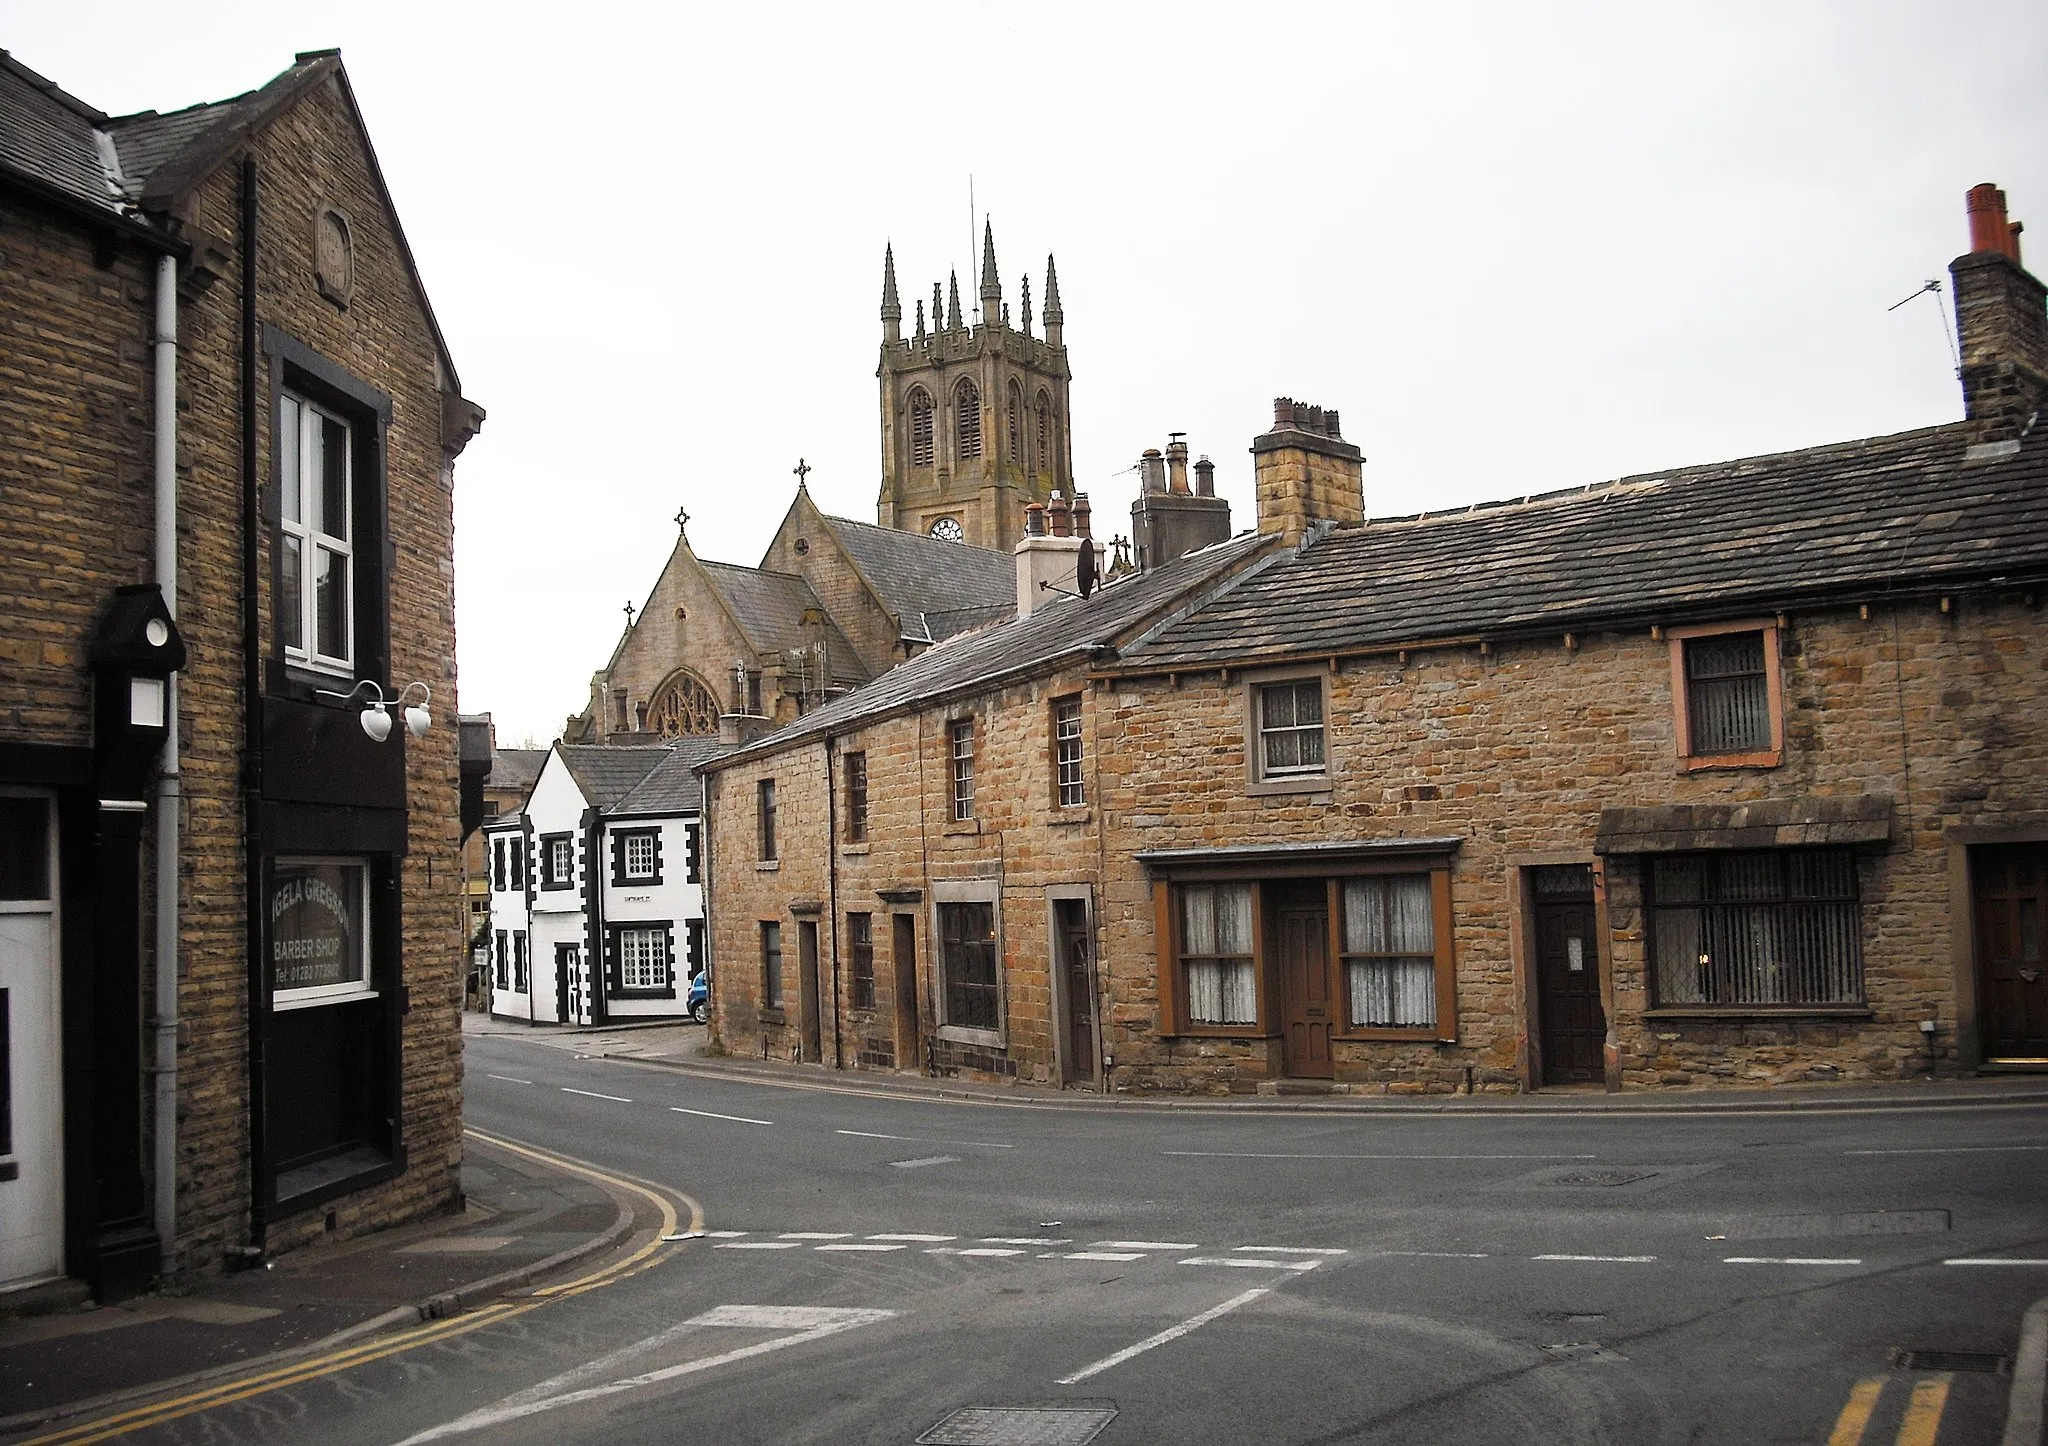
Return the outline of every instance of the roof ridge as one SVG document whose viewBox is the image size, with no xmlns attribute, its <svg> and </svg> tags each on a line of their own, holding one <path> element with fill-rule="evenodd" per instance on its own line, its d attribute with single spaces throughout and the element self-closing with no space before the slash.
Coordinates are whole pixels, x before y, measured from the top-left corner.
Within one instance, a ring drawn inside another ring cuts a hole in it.
<svg viewBox="0 0 2048 1446">
<path fill-rule="evenodd" d="M 54 82 L 16 59 L 11 51 L 0 48 L 0 69 L 11 71 L 31 86 L 75 114 L 101 127 L 109 120 L 107 114 L 89 105 L 81 99 L 64 90 Z"/>
</svg>

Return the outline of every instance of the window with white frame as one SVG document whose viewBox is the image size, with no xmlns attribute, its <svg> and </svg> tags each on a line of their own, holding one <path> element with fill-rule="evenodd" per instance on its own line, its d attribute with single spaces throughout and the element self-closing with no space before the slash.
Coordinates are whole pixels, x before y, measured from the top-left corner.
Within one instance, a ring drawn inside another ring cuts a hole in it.
<svg viewBox="0 0 2048 1446">
<path fill-rule="evenodd" d="M 975 756 L 974 725 L 971 719 L 955 721 L 949 725 L 950 754 L 952 771 L 952 816 L 955 821 L 965 821 L 974 818 L 974 774 Z"/>
<path fill-rule="evenodd" d="M 273 1007 L 284 1009 L 334 1002 L 371 993 L 368 923 L 368 865 L 356 859 L 279 858 L 272 868 L 267 918 Z"/>
<path fill-rule="evenodd" d="M 1189 1023 L 1198 1026 L 1250 1025 L 1257 1021 L 1256 973 L 1253 956 L 1252 887 L 1249 883 L 1188 884 L 1180 889 L 1181 960 Z"/>
<path fill-rule="evenodd" d="M 351 511 L 354 461 L 352 430 L 343 418 L 293 393 L 282 395 L 277 446 L 280 478 L 280 585 L 275 620 L 289 659 L 332 671 L 347 671 L 353 664 L 354 561 Z"/>
<path fill-rule="evenodd" d="M 1319 776 L 1326 772 L 1323 691 L 1320 679 L 1308 678 L 1261 684 L 1253 689 L 1256 712 L 1257 776 L 1262 780 L 1284 780 Z"/>
<path fill-rule="evenodd" d="M 540 842 L 541 860 L 541 887 L 547 889 L 565 889 L 574 885 L 574 842 L 572 834 L 562 833 L 543 836 Z"/>
<path fill-rule="evenodd" d="M 625 992 L 663 990 L 669 988 L 669 929 L 665 927 L 621 927 L 617 933 L 617 969 L 618 987 Z"/>
<path fill-rule="evenodd" d="M 1055 701 L 1053 721 L 1057 804 L 1061 807 L 1079 807 L 1085 803 L 1083 766 L 1082 706 L 1079 697 Z"/>
<path fill-rule="evenodd" d="M 660 879 L 658 836 L 652 829 L 622 833 L 618 837 L 618 882 L 623 884 L 638 883 L 656 884 Z"/>
<path fill-rule="evenodd" d="M 1342 883 L 1342 957 L 1349 1000 L 1348 1023 L 1355 1028 L 1431 1028 L 1437 1021 L 1437 995 L 1434 891 L 1430 874 L 1351 877 Z"/>
</svg>

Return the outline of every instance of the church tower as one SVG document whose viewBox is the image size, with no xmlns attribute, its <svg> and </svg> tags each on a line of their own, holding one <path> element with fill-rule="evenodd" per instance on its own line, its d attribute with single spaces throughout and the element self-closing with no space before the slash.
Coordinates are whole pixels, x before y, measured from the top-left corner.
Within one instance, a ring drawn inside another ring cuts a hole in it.
<svg viewBox="0 0 2048 1446">
<path fill-rule="evenodd" d="M 1008 553 L 1022 535 L 1025 506 L 1073 491 L 1068 398 L 1069 376 L 1056 271 L 1049 256 L 1042 315 L 1044 336 L 1034 336 L 1030 280 L 1024 279 L 1016 323 L 1001 292 L 991 225 L 985 228 L 981 263 L 979 319 L 962 319 L 957 274 L 951 278 L 942 315 L 940 287 L 933 284 L 929 322 L 921 299 L 916 303 L 914 332 L 904 336 L 892 248 L 885 250 L 881 317 L 884 333 L 879 364 L 882 476 L 877 519 L 882 526 L 967 542 Z"/>
</svg>

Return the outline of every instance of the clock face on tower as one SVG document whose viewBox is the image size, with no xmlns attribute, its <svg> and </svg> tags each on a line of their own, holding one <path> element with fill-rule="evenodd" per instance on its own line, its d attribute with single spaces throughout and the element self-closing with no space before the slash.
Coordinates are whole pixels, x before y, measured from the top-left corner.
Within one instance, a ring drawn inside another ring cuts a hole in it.
<svg viewBox="0 0 2048 1446">
<path fill-rule="evenodd" d="M 937 519 L 929 528 L 929 535 L 938 539 L 953 542 L 961 542 L 964 538 L 963 528 L 957 518 L 948 516 Z"/>
</svg>

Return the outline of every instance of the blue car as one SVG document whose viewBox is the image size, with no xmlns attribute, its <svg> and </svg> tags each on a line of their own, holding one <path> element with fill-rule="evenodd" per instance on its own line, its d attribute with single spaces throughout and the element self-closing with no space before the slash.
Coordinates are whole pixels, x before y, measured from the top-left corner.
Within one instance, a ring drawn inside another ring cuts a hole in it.
<svg viewBox="0 0 2048 1446">
<path fill-rule="evenodd" d="M 700 1024 L 706 1022 L 708 1015 L 708 995 L 709 989 L 708 970 L 701 971 L 690 979 L 686 995 L 686 1008 L 690 1017 Z"/>
</svg>

